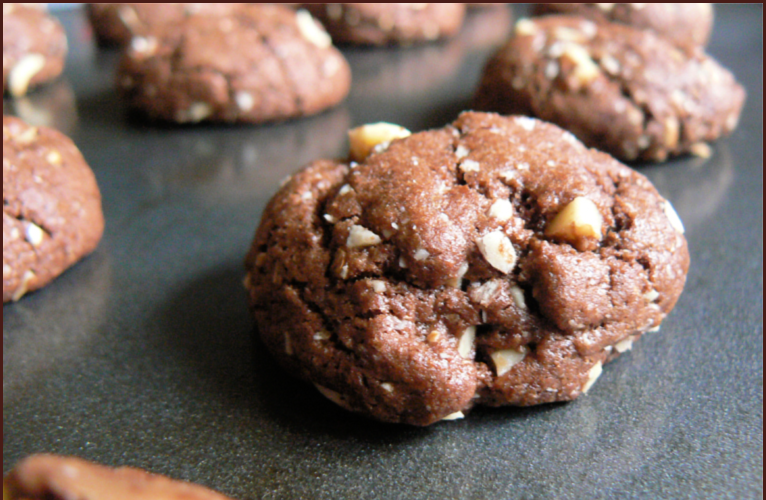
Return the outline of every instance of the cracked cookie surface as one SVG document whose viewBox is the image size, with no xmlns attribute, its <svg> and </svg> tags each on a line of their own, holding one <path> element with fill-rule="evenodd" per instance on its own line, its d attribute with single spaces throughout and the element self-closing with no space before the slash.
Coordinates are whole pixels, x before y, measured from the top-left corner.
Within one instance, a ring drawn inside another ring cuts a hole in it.
<svg viewBox="0 0 766 500">
<path fill-rule="evenodd" d="M 680 296 L 690 260 L 678 216 L 647 179 L 605 154 L 586 148 L 569 133 L 533 118 L 467 112 L 446 128 L 418 133 L 383 145 L 360 163 L 318 160 L 290 178 L 267 206 L 246 261 L 248 298 L 262 339 L 275 358 L 290 371 L 316 384 L 322 393 L 340 405 L 384 421 L 426 425 L 445 418 L 456 418 L 475 405 L 526 405 L 575 399 L 593 383 L 603 364 L 630 347 L 631 342 L 645 332 L 658 327 Z"/>
<path fill-rule="evenodd" d="M 29 6 L 31 4 L 3 3 L 3 91 L 17 97 L 25 95 L 29 89 L 54 79 L 62 73 L 67 52 L 67 42 L 64 30 L 60 23 L 42 8 Z"/>
<path fill-rule="evenodd" d="M 124 499 L 179 500 L 230 500 L 230 498 L 197 484 L 175 480 L 139 469 L 130 467 L 113 468 L 76 458 L 44 454 L 30 456 L 19 462 L 3 481 L 4 500 Z"/>
<path fill-rule="evenodd" d="M 403 45 L 421 42 L 426 42 L 449 37 L 457 33 L 462 25 L 465 13 L 465 4 L 431 3 L 406 4 L 402 3 L 336 3 L 332 4 L 306 4 L 305 7 L 321 20 L 336 43 L 343 43 L 365 45 Z"/>
<path fill-rule="evenodd" d="M 3 117 L 3 302 L 19 299 L 26 293 L 44 286 L 96 247 L 102 235 L 104 226 L 100 193 L 93 174 L 75 145 L 63 134 L 45 127 L 31 127 L 15 117 Z"/>
<path fill-rule="evenodd" d="M 598 24 L 578 17 L 549 16 L 541 18 L 520 20 L 516 25 L 514 36 L 487 63 L 475 100 L 478 109 L 503 113 L 533 115 L 568 129 L 587 145 L 601 149 L 623 160 L 646 160 L 663 161 L 669 156 L 709 150 L 705 144 L 733 131 L 737 124 L 745 96 L 744 90 L 729 72 L 704 53 L 700 47 L 680 48 L 650 32 L 612 23 Z"/>
<path fill-rule="evenodd" d="M 243 4 L 229 15 L 191 15 L 176 23 L 162 26 L 132 39 L 118 69 L 117 84 L 132 108 L 150 119 L 186 123 L 205 121 L 257 123 L 315 114 L 340 102 L 349 92 L 351 75 L 348 64 L 340 52 L 331 45 L 331 39 L 319 24 L 305 11 L 295 12 L 279 5 L 253 5 Z"/>
</svg>

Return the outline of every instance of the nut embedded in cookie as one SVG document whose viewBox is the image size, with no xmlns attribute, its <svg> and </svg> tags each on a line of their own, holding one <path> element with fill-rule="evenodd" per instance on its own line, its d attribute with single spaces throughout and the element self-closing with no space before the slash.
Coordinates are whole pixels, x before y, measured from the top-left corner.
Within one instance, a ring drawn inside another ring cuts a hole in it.
<svg viewBox="0 0 766 500">
<path fill-rule="evenodd" d="M 529 405 L 574 399 L 592 386 L 602 365 L 622 353 L 645 332 L 656 328 L 672 309 L 683 287 L 688 266 L 688 250 L 667 203 L 644 177 L 605 154 L 587 148 L 560 128 L 531 118 L 467 112 L 443 128 L 405 135 L 370 153 L 351 154 L 356 161 L 317 160 L 292 176 L 267 205 L 246 261 L 248 301 L 264 344 L 283 367 L 317 386 L 326 397 L 345 408 L 383 421 L 422 425 L 464 417 L 474 405 Z"/>
</svg>

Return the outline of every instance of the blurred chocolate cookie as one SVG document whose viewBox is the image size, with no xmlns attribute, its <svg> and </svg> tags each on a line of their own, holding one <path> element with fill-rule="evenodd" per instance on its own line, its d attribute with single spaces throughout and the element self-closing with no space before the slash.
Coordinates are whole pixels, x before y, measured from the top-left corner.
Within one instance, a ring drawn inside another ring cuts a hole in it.
<svg viewBox="0 0 766 500">
<path fill-rule="evenodd" d="M 400 45 L 437 40 L 454 35 L 461 27 L 465 13 L 465 4 L 418 3 L 408 4 L 339 3 L 337 4 L 304 4 L 306 8 L 323 23 L 335 42 L 342 43 L 366 45 L 383 45 L 396 44 Z"/>
<path fill-rule="evenodd" d="M 30 126 L 16 118 L 3 116 L 3 302 L 18 300 L 26 293 L 44 286 L 96 247 L 102 235 L 104 224 L 99 190 L 94 176 L 76 146 L 64 135 L 52 129 Z"/>
<path fill-rule="evenodd" d="M 4 500 L 50 500 L 67 499 L 100 500 L 105 499 L 144 500 L 230 500 L 228 497 L 202 486 L 150 473 L 140 469 L 128 467 L 112 468 L 72 457 L 39 454 L 28 457 L 17 464 L 3 480 Z"/>
<path fill-rule="evenodd" d="M 67 51 L 66 35 L 61 25 L 42 8 L 33 7 L 29 4 L 3 3 L 3 84 L 4 92 L 16 97 L 25 95 L 29 89 L 54 79 L 62 73 Z"/>
<path fill-rule="evenodd" d="M 220 15 L 229 13 L 242 4 L 230 3 L 91 3 L 86 6 L 89 19 L 98 42 L 103 45 L 123 45 L 128 43 L 134 35 L 140 35 L 164 25 L 180 21 L 191 15 Z"/>
<path fill-rule="evenodd" d="M 623 160 L 664 160 L 669 156 L 706 149 L 705 141 L 713 141 L 735 129 L 745 97 L 745 92 L 732 75 L 698 47 L 682 49 L 648 31 L 612 23 L 595 23 L 579 17 L 547 16 L 533 20 L 523 19 L 516 24 L 514 36 L 486 64 L 475 102 L 477 109 L 535 116 L 566 128 L 588 145 L 604 150 Z"/>
<path fill-rule="evenodd" d="M 314 114 L 338 103 L 348 94 L 351 78 L 349 66 L 339 51 L 332 46 L 330 37 L 307 11 L 295 11 L 278 5 L 244 5 L 228 15 L 191 15 L 178 22 L 153 29 L 132 39 L 118 69 L 118 86 L 131 107 L 149 119 L 185 123 L 205 121 L 257 123 Z"/>
<path fill-rule="evenodd" d="M 683 227 L 671 205 L 659 195 L 646 178 L 603 153 L 587 149 L 569 133 L 536 119 L 467 112 L 445 128 L 414 134 L 391 124 L 370 124 L 350 131 L 351 161 L 318 160 L 291 177 L 266 207 L 246 261 L 249 302 L 263 341 L 275 358 L 289 371 L 315 384 L 321 393 L 343 407 L 385 421 L 422 425 L 461 417 L 475 405 L 528 405 L 573 399 L 588 390 L 601 373 L 602 365 L 628 349 L 646 331 L 656 330 L 673 307 L 684 286 L 689 260 Z"/>
<path fill-rule="evenodd" d="M 533 5 L 533 15 L 558 14 L 577 15 L 599 22 L 614 22 L 631 26 L 640 29 L 648 29 L 678 45 L 706 45 L 713 27 L 713 6 L 708 3 L 544 3 Z"/>
</svg>

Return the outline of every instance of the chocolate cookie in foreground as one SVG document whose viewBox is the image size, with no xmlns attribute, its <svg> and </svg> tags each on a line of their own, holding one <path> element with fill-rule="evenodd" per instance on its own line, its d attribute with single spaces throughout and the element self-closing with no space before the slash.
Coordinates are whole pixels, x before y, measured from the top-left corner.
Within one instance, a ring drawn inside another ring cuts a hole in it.
<svg viewBox="0 0 766 500">
<path fill-rule="evenodd" d="M 647 29 L 677 45 L 706 45 L 713 27 L 713 5 L 708 3 L 542 3 L 534 4 L 533 11 L 534 15 L 561 14 L 579 16 L 599 22 L 613 22 L 628 25 L 638 29 Z"/>
<path fill-rule="evenodd" d="M 365 126 L 351 132 L 351 162 L 320 159 L 291 177 L 267 205 L 246 260 L 246 284 L 251 310 L 266 347 L 287 370 L 315 384 L 323 394 L 345 408 L 385 421 L 422 425 L 460 417 L 475 405 L 529 405 L 574 399 L 591 387 L 605 363 L 627 350 L 644 332 L 657 330 L 680 296 L 690 261 L 682 225 L 670 203 L 661 197 L 646 178 L 603 153 L 585 147 L 568 132 L 532 118 L 468 112 L 444 128 L 410 135 L 402 128 L 384 124 Z"/>
<path fill-rule="evenodd" d="M 39 454 L 31 456 L 19 462 L 3 480 L 4 500 L 68 500 L 72 499 L 95 500 L 117 499 L 130 500 L 230 500 L 228 497 L 196 484 L 174 480 L 139 469 L 126 467 L 112 468 L 83 460 L 78 458 Z"/>
<path fill-rule="evenodd" d="M 579 17 L 548 16 L 532 20 L 526 19 L 517 22 L 514 35 L 486 64 L 475 102 L 477 109 L 502 113 L 531 115 L 555 123 L 572 132 L 587 145 L 601 149 L 623 160 L 645 160 L 664 161 L 667 157 L 691 152 L 703 155 L 710 151 L 706 143 L 732 132 L 737 124 L 746 93 L 732 75 L 698 47 L 681 49 L 650 32 L 616 24 L 597 24 Z"/>
<path fill-rule="evenodd" d="M 14 117 L 3 117 L 3 302 L 16 301 L 26 293 L 43 287 L 80 259 L 95 249 L 103 233 L 104 223 L 99 190 L 93 173 L 72 141 L 57 131 L 44 127 L 32 127 Z"/>
<path fill-rule="evenodd" d="M 339 51 L 332 46 L 330 37 L 306 10 L 297 12 L 278 5 L 243 5 L 229 15 L 192 15 L 177 23 L 163 26 L 133 38 L 120 64 L 117 81 L 121 91 L 131 107 L 149 119 L 193 124 L 202 121 L 257 123 L 315 114 L 340 102 L 349 92 L 351 75 L 349 66 Z"/>
<path fill-rule="evenodd" d="M 384 3 L 380 4 L 364 3 L 336 3 L 334 4 L 305 4 L 306 8 L 323 23 L 336 43 L 343 43 L 365 45 L 402 45 L 426 42 L 449 37 L 457 33 L 462 25 L 465 13 L 465 4 L 430 3 L 394 4 Z"/>
<path fill-rule="evenodd" d="M 164 25 L 180 21 L 191 15 L 218 15 L 230 13 L 241 4 L 233 3 L 90 3 L 86 5 L 86 10 L 97 40 L 101 45 L 123 45 L 129 42 L 134 35 L 142 35 Z"/>
<path fill-rule="evenodd" d="M 25 95 L 29 89 L 54 79 L 62 73 L 67 51 L 67 42 L 65 33 L 61 25 L 41 7 L 33 7 L 28 4 L 3 3 L 3 91 L 17 97 Z"/>
</svg>

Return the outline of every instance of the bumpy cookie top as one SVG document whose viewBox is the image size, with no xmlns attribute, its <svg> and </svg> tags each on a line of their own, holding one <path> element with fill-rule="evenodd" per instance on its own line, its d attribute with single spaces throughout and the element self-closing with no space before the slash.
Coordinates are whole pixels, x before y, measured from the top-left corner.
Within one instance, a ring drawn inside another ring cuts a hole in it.
<svg viewBox="0 0 766 500">
<path fill-rule="evenodd" d="M 321 392 L 342 405 L 386 421 L 425 425 L 447 417 L 455 418 L 475 404 L 524 405 L 573 399 L 590 386 L 606 360 L 628 348 L 633 338 L 658 326 L 673 307 L 682 290 L 689 262 L 682 226 L 670 204 L 660 196 L 647 179 L 603 153 L 587 149 L 569 133 L 533 118 L 466 112 L 450 126 L 407 136 L 400 131 L 369 141 L 379 143 L 362 162 L 317 161 L 292 177 L 268 204 L 246 262 L 251 307 L 266 345 L 282 364 L 321 387 Z M 352 155 L 361 160 L 370 148 L 352 134 Z M 366 136 L 383 134 L 376 127 Z"/>
<path fill-rule="evenodd" d="M 533 5 L 534 14 L 562 14 L 577 15 L 601 22 L 610 21 L 650 30 L 674 43 L 682 45 L 705 45 L 712 30 L 713 22 L 713 6 L 708 3 L 543 3 Z"/>
<path fill-rule="evenodd" d="M 475 102 L 479 109 L 504 113 L 533 115 L 564 127 L 590 146 L 599 148 L 621 159 L 665 160 L 669 156 L 707 148 L 703 141 L 712 141 L 736 128 L 745 95 L 744 90 L 729 72 L 697 47 L 682 49 L 649 32 L 613 23 L 595 23 L 580 17 L 550 16 L 532 20 L 524 19 L 517 22 L 513 37 L 487 62 Z"/>
<path fill-rule="evenodd" d="M 340 52 L 333 47 L 329 36 L 307 11 L 296 12 L 278 5 L 243 5 L 234 12 L 224 15 L 191 15 L 178 22 L 148 30 L 146 35 L 133 37 L 121 62 L 118 72 L 118 84 L 133 107 L 141 110 L 151 118 L 181 122 L 198 122 L 202 120 L 260 122 L 312 114 L 338 103 L 347 95 L 350 85 L 350 68 Z"/>
<path fill-rule="evenodd" d="M 44 127 L 29 126 L 17 118 L 5 116 L 3 123 L 3 301 L 17 300 L 27 292 L 43 286 L 75 262 L 95 248 L 102 235 L 104 224 L 99 190 L 93 173 L 72 141 L 57 131 Z"/>
</svg>

